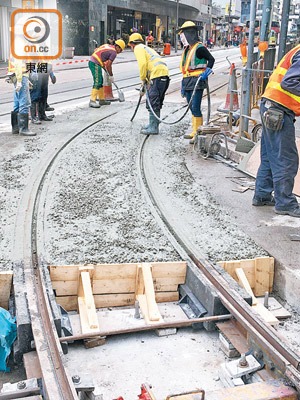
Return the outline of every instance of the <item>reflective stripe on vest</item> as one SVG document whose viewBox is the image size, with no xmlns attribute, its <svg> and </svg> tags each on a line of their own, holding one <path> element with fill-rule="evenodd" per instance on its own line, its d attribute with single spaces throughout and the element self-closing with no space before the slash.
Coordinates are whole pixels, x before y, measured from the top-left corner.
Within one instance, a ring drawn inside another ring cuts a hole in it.
<svg viewBox="0 0 300 400">
<path fill-rule="evenodd" d="M 142 44 L 141 45 L 150 56 L 150 61 L 152 62 L 156 59 L 158 59 L 158 61 L 154 62 L 153 65 L 155 66 L 159 65 L 163 65 L 167 67 L 167 64 L 162 61 L 161 62 L 161 57 L 155 52 L 146 46 L 147 45 Z M 149 77 L 151 72 L 149 69 L 148 72 Z"/>
<path fill-rule="evenodd" d="M 291 67 L 293 59 L 296 53 L 300 51 L 300 45 L 298 45 L 284 56 L 271 76 L 268 83 L 265 91 L 263 97 L 274 101 L 279 104 L 293 111 L 297 117 L 300 115 L 300 96 L 297 96 L 287 91 L 283 90 L 281 86 L 281 82 L 289 68 Z"/>
<path fill-rule="evenodd" d="M 92 57 L 96 58 L 102 68 L 103 67 L 105 66 L 104 63 L 101 58 L 101 54 L 106 51 L 115 51 L 116 53 L 115 47 L 111 45 L 106 44 L 97 48 L 92 55 Z"/>
<path fill-rule="evenodd" d="M 15 73 L 15 60 L 13 56 L 11 55 L 10 55 L 8 63 L 8 72 L 12 72 Z M 22 59 L 22 73 L 26 73 L 27 71 L 26 65 L 24 61 Z M 28 62 L 29 64 L 29 61 Z"/>
<path fill-rule="evenodd" d="M 183 52 L 181 60 L 180 69 L 183 74 L 183 77 L 198 76 L 202 73 L 203 73 L 207 66 L 207 61 L 206 63 L 196 64 L 196 51 L 199 45 L 199 44 L 203 46 L 200 42 L 197 42 L 188 52 L 185 61 L 184 60 L 185 52 Z"/>
</svg>

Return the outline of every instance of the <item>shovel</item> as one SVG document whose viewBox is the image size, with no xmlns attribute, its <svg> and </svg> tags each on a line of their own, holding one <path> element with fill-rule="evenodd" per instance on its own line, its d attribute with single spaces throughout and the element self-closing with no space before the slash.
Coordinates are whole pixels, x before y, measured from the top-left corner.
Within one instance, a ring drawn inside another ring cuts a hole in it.
<svg viewBox="0 0 300 400">
<path fill-rule="evenodd" d="M 116 88 L 117 89 L 119 102 L 125 102 L 125 98 L 124 93 L 121 89 L 120 90 L 114 81 L 113 83 Z"/>
</svg>

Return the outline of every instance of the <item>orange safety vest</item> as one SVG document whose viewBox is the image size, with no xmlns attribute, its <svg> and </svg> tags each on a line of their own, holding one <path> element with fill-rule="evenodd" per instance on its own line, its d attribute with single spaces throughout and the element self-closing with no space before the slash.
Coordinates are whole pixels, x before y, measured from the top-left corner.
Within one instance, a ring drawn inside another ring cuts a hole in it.
<svg viewBox="0 0 300 400">
<path fill-rule="evenodd" d="M 282 59 L 271 76 L 268 83 L 265 91 L 263 97 L 280 104 L 285 107 L 293 111 L 296 116 L 300 116 L 300 96 L 297 96 L 287 91 L 283 90 L 281 86 L 281 82 L 286 73 L 292 64 L 293 58 L 296 53 L 300 51 L 300 44 L 287 53 Z"/>
<path fill-rule="evenodd" d="M 198 42 L 191 48 L 189 50 L 185 59 L 185 51 L 183 52 L 181 60 L 180 69 L 183 74 L 183 78 L 193 76 L 197 77 L 198 76 L 202 73 L 203 73 L 207 66 L 207 62 L 205 59 L 201 59 L 201 63 L 196 64 L 196 51 L 199 45 L 199 44 L 205 47 L 202 43 Z"/>
<path fill-rule="evenodd" d="M 103 69 L 103 67 L 105 67 L 104 63 L 101 58 L 102 53 L 103 53 L 107 51 L 116 51 L 115 47 L 113 45 L 105 44 L 96 49 L 92 55 L 92 57 L 96 58 L 99 63 Z"/>
</svg>

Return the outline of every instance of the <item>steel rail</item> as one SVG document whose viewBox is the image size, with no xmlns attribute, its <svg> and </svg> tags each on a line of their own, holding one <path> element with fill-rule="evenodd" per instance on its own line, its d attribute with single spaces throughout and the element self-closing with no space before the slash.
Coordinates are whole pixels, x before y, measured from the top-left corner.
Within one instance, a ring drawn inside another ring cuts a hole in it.
<svg viewBox="0 0 300 400">
<path fill-rule="evenodd" d="M 254 338 L 260 345 L 264 349 L 274 358 L 285 373 L 286 377 L 300 390 L 300 374 L 299 370 L 300 360 L 300 356 L 292 349 L 288 346 L 271 326 L 267 325 L 261 317 L 253 311 L 251 307 L 236 291 L 232 289 L 228 283 L 218 272 L 212 263 L 200 256 L 196 257 L 194 253 L 199 253 L 198 249 L 191 248 L 185 237 L 181 236 L 171 224 L 161 208 L 156 198 L 152 188 L 147 178 L 147 174 L 144 161 L 147 143 L 151 139 L 148 135 L 142 143 L 140 149 L 138 157 L 138 165 L 140 176 L 140 182 L 153 214 L 155 218 L 166 234 L 177 251 L 183 259 L 188 260 L 205 275 L 205 276 L 213 285 L 218 293 L 221 301 L 228 310 Z"/>
<path fill-rule="evenodd" d="M 40 266 L 39 259 L 37 239 L 37 228 L 39 204 L 46 177 L 55 161 L 60 154 L 74 139 L 87 130 L 98 123 L 116 114 L 118 110 L 101 118 L 97 119 L 78 132 L 63 136 L 50 146 L 52 148 L 45 150 L 46 155 L 41 161 L 37 168 L 33 172 L 30 182 L 25 188 L 20 205 L 16 221 L 14 253 L 15 263 L 16 268 L 24 267 L 24 291 L 26 292 L 31 321 L 33 335 L 42 373 L 43 381 L 48 400 L 74 400 L 78 398 L 73 384 L 66 372 L 61 358 L 62 354 L 60 344 L 54 324 L 45 287 L 42 267 Z"/>
</svg>

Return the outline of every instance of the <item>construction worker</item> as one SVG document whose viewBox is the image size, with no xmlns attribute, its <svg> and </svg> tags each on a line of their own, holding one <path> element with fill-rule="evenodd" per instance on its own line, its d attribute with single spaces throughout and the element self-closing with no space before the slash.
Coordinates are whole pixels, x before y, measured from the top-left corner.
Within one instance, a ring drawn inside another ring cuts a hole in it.
<svg viewBox="0 0 300 400">
<path fill-rule="evenodd" d="M 98 108 L 102 105 L 108 105 L 111 103 L 105 100 L 103 84 L 102 68 L 108 73 L 110 82 L 111 84 L 114 80 L 112 69 L 112 64 L 115 59 L 117 55 L 123 51 L 125 47 L 125 42 L 121 39 L 116 40 L 114 45 L 105 44 L 97 48 L 92 55 L 89 62 L 89 68 L 93 76 L 93 87 L 89 104 L 89 106 L 94 108 Z M 97 102 L 97 96 L 99 99 L 99 105 Z"/>
<path fill-rule="evenodd" d="M 182 87 L 182 96 L 186 98 L 189 103 L 194 89 L 200 74 L 201 78 L 192 101 L 191 107 L 193 132 L 184 136 L 185 139 L 190 139 L 190 143 L 194 143 L 196 133 L 199 126 L 203 125 L 203 119 L 201 109 L 201 104 L 203 93 L 203 91 L 207 84 L 207 77 L 212 71 L 215 59 L 203 44 L 199 42 L 198 34 L 196 25 L 191 21 L 186 21 L 179 29 L 177 32 L 179 33 L 181 42 L 183 43 L 184 49 L 181 60 L 180 69 L 183 74 Z"/>
<path fill-rule="evenodd" d="M 147 46 L 152 47 L 153 41 L 154 41 L 154 37 L 152 35 L 152 31 L 150 31 L 149 30 L 148 35 L 146 38 L 146 42 Z"/>
<path fill-rule="evenodd" d="M 255 192 L 252 204 L 255 206 L 275 206 L 275 213 L 295 217 L 300 217 L 300 208 L 296 198 L 293 193 L 294 179 L 298 171 L 299 158 L 295 140 L 295 116 L 300 116 L 300 44 L 286 54 L 279 63 L 270 78 L 263 96 L 260 108 L 263 130 L 261 141 L 261 162 L 256 179 Z M 274 190 L 274 197 L 271 195 Z"/>
<path fill-rule="evenodd" d="M 16 59 L 11 55 L 10 56 L 8 70 L 15 87 L 14 94 L 14 100 L 13 111 L 11 112 L 11 116 L 12 134 L 19 134 L 25 136 L 34 136 L 37 134 L 32 132 L 28 129 L 29 117 L 29 108 L 31 104 L 29 89 L 29 72 L 26 71 L 26 64 L 24 60 Z"/>
<path fill-rule="evenodd" d="M 142 96 L 145 92 L 145 85 L 147 85 L 150 103 L 155 114 L 160 118 L 160 111 L 162 107 L 165 95 L 169 85 L 169 74 L 167 65 L 157 53 L 156 51 L 150 48 L 145 45 L 142 36 L 138 33 L 134 33 L 129 37 L 129 42 L 132 52 L 133 50 L 137 59 L 140 73 L 140 78 L 142 82 L 140 93 Z M 142 129 L 140 133 L 148 135 L 154 135 L 159 133 L 159 122 L 155 116 L 151 111 L 147 98 L 146 106 L 149 113 L 149 125 Z"/>
</svg>

